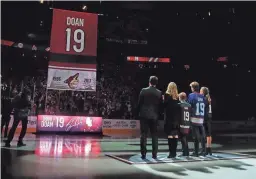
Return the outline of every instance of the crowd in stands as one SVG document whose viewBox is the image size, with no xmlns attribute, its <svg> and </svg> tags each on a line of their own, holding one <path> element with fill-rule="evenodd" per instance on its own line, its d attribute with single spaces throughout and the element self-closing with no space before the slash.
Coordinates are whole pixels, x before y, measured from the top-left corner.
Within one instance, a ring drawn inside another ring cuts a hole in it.
<svg viewBox="0 0 256 179">
<path fill-rule="evenodd" d="M 133 88 L 130 88 L 132 83 L 131 78 L 128 78 L 117 72 L 113 73 L 105 70 L 100 77 L 98 76 L 99 81 L 97 83 L 97 92 L 68 91 L 58 90 L 54 90 L 46 89 L 47 77 L 47 71 L 41 73 L 41 76 L 34 76 L 26 77 L 21 81 L 14 85 L 12 82 L 2 82 L 2 91 L 6 91 L 5 95 L 9 96 L 12 98 L 20 92 L 22 88 L 28 88 L 32 93 L 33 106 L 32 108 L 31 115 L 43 114 L 54 115 L 84 115 L 95 116 L 99 115 L 105 118 L 130 119 L 134 118 L 133 112 L 136 105 L 132 100 L 134 93 Z M 111 69 L 114 66 L 108 65 Z"/>
<path fill-rule="evenodd" d="M 31 115 L 42 114 L 69 115 L 80 115 L 101 116 L 105 118 L 122 119 L 135 119 L 137 100 L 140 90 L 148 85 L 148 80 L 149 76 L 154 75 L 158 76 L 159 80 L 158 88 L 164 93 L 170 80 L 176 82 L 179 92 L 183 91 L 189 94 L 190 90 L 188 85 L 195 80 L 199 81 L 200 85 L 209 87 L 211 94 L 213 106 L 214 116 L 217 120 L 238 120 L 251 118 L 256 115 L 253 102 L 255 97 L 253 94 L 250 101 L 247 95 L 248 90 L 252 91 L 256 88 L 253 82 L 255 72 L 252 68 L 250 72 L 246 67 L 239 67 L 239 65 L 230 63 L 220 63 L 213 60 L 207 61 L 198 65 L 191 63 L 185 67 L 181 64 L 170 63 L 172 64 L 127 62 L 124 58 L 120 64 L 110 60 L 101 61 L 97 67 L 97 92 L 60 91 L 56 90 L 46 90 L 47 74 L 47 66 L 43 69 L 38 68 L 36 75 L 30 74 L 24 78 L 17 80 L 17 75 L 10 75 L 15 72 L 8 73 L 11 77 L 7 77 L 6 73 L 2 73 L 2 95 L 13 97 L 24 87 L 29 88 L 32 93 L 33 106 Z M 247 105 L 247 109 L 242 107 L 243 103 Z M 47 64 L 47 60 L 44 61 Z"/>
</svg>

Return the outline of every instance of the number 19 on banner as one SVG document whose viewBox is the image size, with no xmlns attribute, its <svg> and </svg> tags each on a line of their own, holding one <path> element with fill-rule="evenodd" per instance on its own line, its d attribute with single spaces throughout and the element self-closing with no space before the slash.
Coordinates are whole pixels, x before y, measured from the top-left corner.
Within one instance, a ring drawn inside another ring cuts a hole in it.
<svg viewBox="0 0 256 179">
<path fill-rule="evenodd" d="M 59 128 L 57 127 L 63 128 L 64 126 L 64 118 L 62 117 L 56 117 L 56 127 Z"/>
<path fill-rule="evenodd" d="M 75 52 L 79 53 L 83 52 L 83 51 L 85 47 L 85 34 L 83 30 L 79 29 L 74 30 L 74 32 L 72 32 L 72 29 L 71 28 L 67 28 L 66 31 L 66 51 L 69 52 L 71 47 L 71 40 L 75 42 L 76 44 L 73 45 L 72 48 Z M 73 35 L 71 34 L 73 33 Z"/>
</svg>

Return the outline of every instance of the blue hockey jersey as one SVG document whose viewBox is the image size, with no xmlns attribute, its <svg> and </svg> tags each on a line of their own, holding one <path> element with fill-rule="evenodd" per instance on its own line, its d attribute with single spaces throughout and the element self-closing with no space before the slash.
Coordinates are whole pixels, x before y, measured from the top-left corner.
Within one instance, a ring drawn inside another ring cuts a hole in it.
<svg viewBox="0 0 256 179">
<path fill-rule="evenodd" d="M 191 115 L 191 121 L 192 125 L 203 125 L 204 121 L 205 111 L 206 104 L 206 100 L 204 96 L 198 93 L 194 92 L 194 93 L 189 94 L 188 98 L 188 102 L 191 106 L 192 110 Z"/>
</svg>

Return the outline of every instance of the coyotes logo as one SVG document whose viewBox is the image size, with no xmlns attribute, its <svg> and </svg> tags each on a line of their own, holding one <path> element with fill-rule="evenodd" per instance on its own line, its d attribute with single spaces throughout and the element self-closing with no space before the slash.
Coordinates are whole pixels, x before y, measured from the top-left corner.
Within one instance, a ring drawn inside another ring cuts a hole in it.
<svg viewBox="0 0 256 179">
<path fill-rule="evenodd" d="M 70 88 L 73 89 L 77 88 L 77 87 L 79 83 L 78 76 L 79 78 L 79 73 L 74 74 L 76 75 L 71 76 L 63 82 L 66 83 L 67 83 Z"/>
</svg>

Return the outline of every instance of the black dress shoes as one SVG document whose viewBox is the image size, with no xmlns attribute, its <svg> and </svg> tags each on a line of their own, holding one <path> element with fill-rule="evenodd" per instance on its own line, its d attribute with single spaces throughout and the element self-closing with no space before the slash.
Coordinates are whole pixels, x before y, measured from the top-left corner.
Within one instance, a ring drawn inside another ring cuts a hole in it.
<svg viewBox="0 0 256 179">
<path fill-rule="evenodd" d="M 22 142 L 18 142 L 17 144 L 17 148 L 18 147 L 26 146 L 27 145 Z"/>
</svg>

